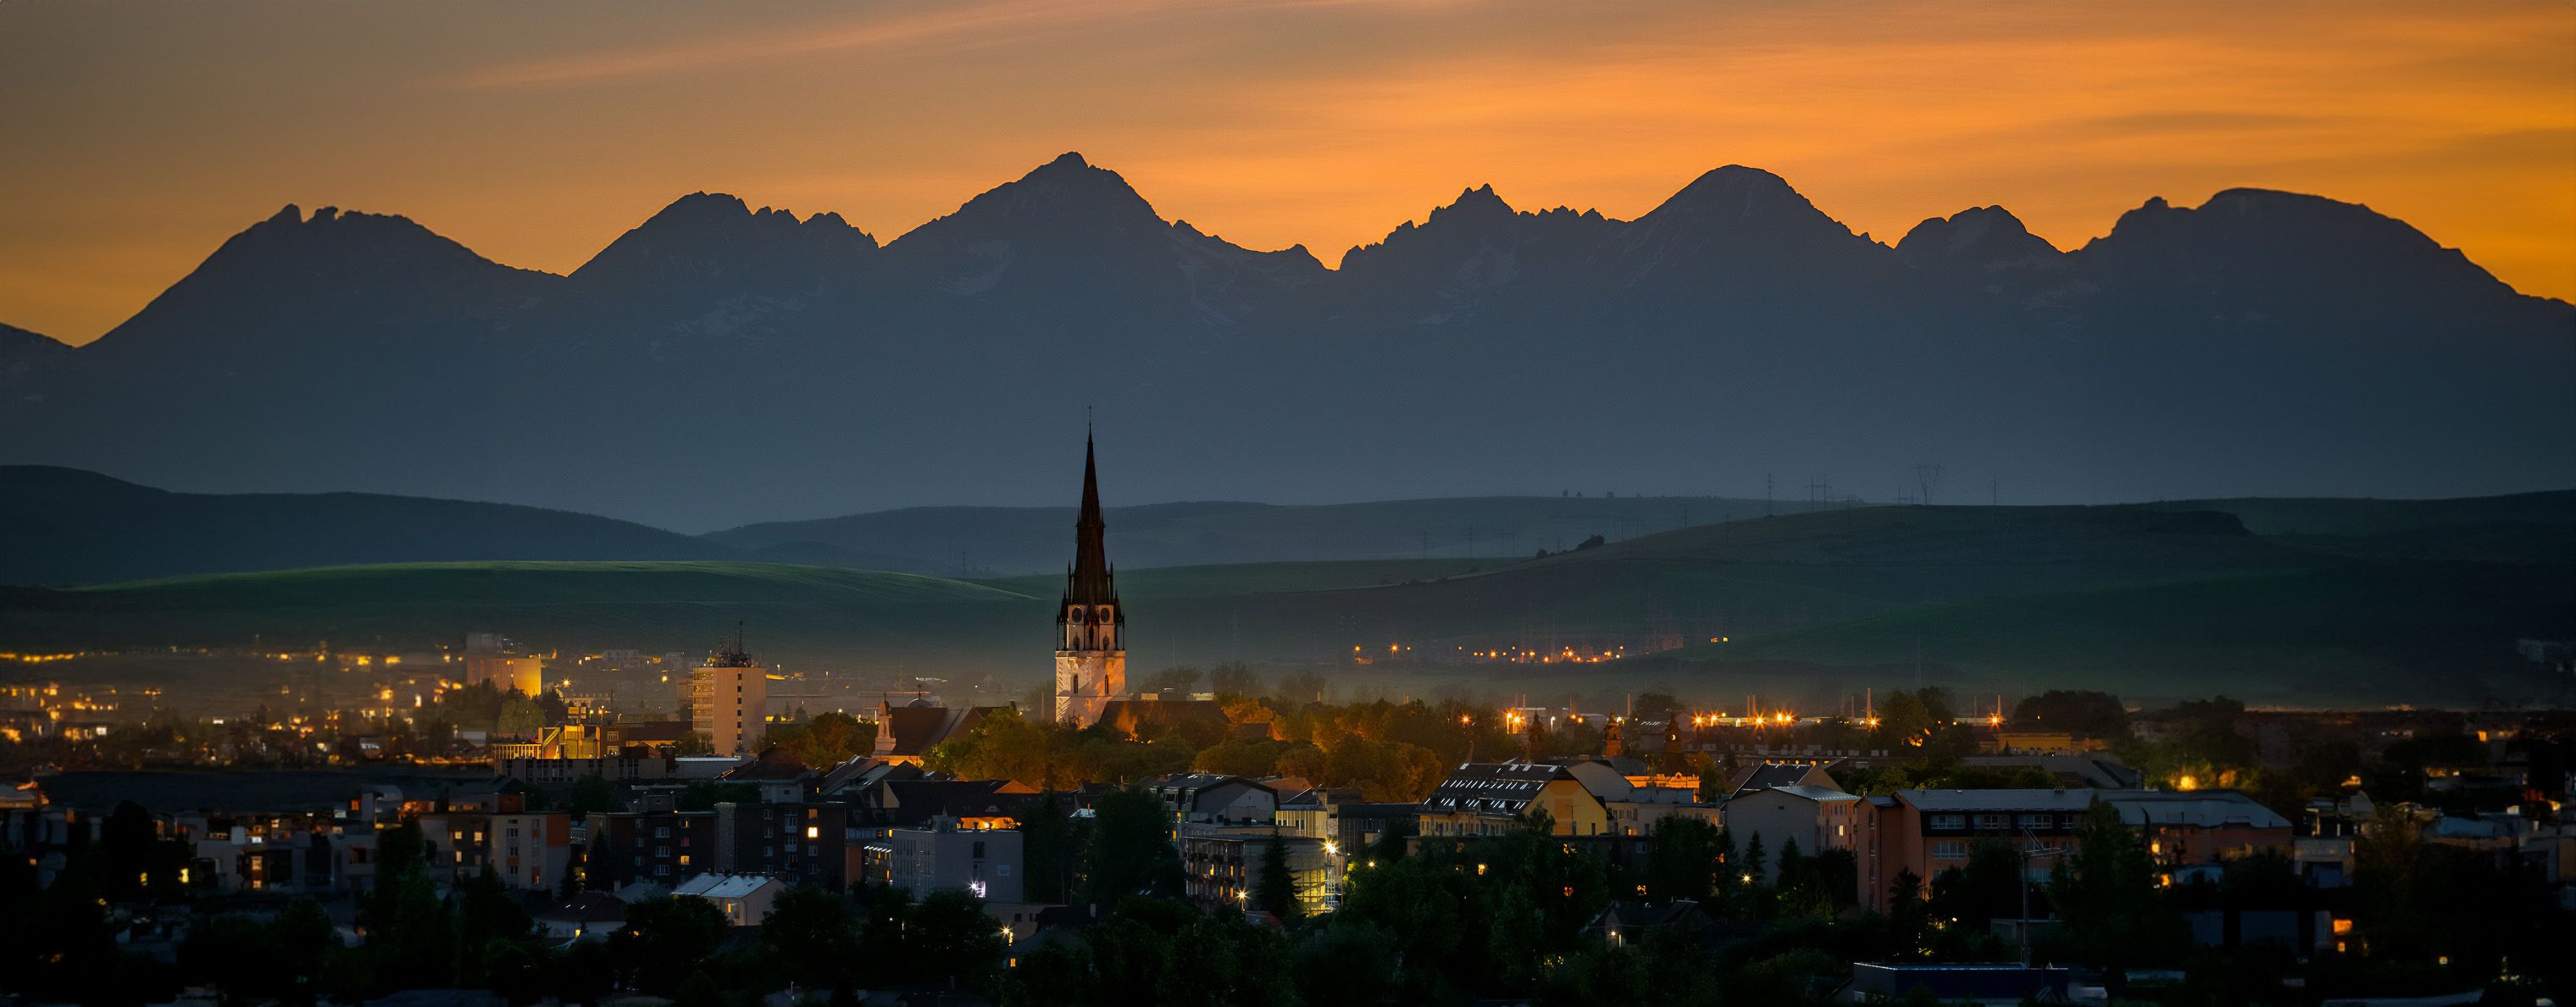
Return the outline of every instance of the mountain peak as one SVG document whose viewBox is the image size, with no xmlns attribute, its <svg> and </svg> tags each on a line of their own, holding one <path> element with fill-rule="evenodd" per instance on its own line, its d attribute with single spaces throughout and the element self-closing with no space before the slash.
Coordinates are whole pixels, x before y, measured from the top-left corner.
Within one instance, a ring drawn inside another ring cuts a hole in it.
<svg viewBox="0 0 2576 1007">
<path fill-rule="evenodd" d="M 1166 222 L 1118 173 L 1089 164 L 1079 153 L 1069 152 L 1012 180 L 976 196 L 952 213 L 925 223 L 895 240 L 890 246 L 966 245 L 1011 236 L 1046 236 L 1078 243 L 1103 233 L 1121 233 L 1135 241 L 1150 232 L 1157 241 L 1169 230 Z"/>
<path fill-rule="evenodd" d="M 1730 227 L 1751 224 L 1763 229 L 1786 228 L 1799 232 L 1829 228 L 1843 237 L 1852 237 L 1848 228 L 1824 214 L 1781 177 L 1769 171 L 1738 165 L 1730 165 L 1707 171 L 1637 221 L 1651 226 L 1672 220 L 1686 220 L 1699 227 L 1713 226 Z"/>
<path fill-rule="evenodd" d="M 2100 272 L 2134 288 L 2153 289 L 2179 283 L 2208 289 L 2225 288 L 2241 296 L 2265 300 L 2290 289 L 2334 289 L 2356 304 L 2435 287 L 2482 291 L 2509 288 L 2455 249 L 2444 247 L 2409 224 L 2361 205 L 2308 194 L 2236 187 L 2218 192 L 2197 208 L 2174 207 L 2159 196 L 2122 215 L 2108 234 L 2087 244 L 2080 253 Z"/>
<path fill-rule="evenodd" d="M 1512 217 L 1517 213 L 1507 202 L 1497 195 L 1490 183 L 1479 187 L 1463 189 L 1457 199 L 1447 206 L 1434 208 L 1425 223 L 1445 221 L 1459 222 L 1504 220 Z"/>
<path fill-rule="evenodd" d="M 875 238 L 850 226 L 836 214 L 819 213 L 801 222 L 792 211 L 765 206 L 755 212 L 741 197 L 722 193 L 700 192 L 684 195 L 614 241 L 571 275 L 584 286 L 599 286 L 623 297 L 666 295 L 694 285 L 714 284 L 696 293 L 705 297 L 731 296 L 758 288 L 780 293 L 811 290 L 819 283 L 853 275 L 877 248 Z"/>
<path fill-rule="evenodd" d="M 1948 262 L 1984 267 L 2003 262 L 2052 259 L 2060 253 L 2053 245 L 2031 233 L 2019 219 L 2001 206 L 1973 207 L 1947 218 L 1935 217 L 1924 220 L 1908 232 L 1896 245 L 1900 257 L 1917 268 Z"/>
</svg>

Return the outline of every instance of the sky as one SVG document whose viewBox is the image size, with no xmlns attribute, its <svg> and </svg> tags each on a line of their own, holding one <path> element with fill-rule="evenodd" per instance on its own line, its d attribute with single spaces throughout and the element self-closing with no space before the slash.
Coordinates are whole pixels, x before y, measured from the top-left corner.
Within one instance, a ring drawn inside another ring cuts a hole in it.
<svg viewBox="0 0 2576 1007">
<path fill-rule="evenodd" d="M 1736 162 L 1778 172 L 1834 218 L 1890 242 L 1922 218 L 2000 203 L 2061 248 L 2078 247 L 2151 196 L 2193 206 L 2220 189 L 2247 185 L 2329 195 L 2405 219 L 2527 293 L 2576 299 L 2576 5 L 2560 0 L 2421 3 L 1672 2 L 1117 0 L 776 0 L 755 3 L 240 1 L 206 4 L 13 0 L 0 15 L 0 321 L 80 344 L 102 335 L 192 268 L 222 240 L 288 203 L 403 214 L 507 265 L 565 273 L 677 196 L 708 189 L 805 214 L 832 210 L 886 241 L 1070 149 L 1122 174 L 1164 214 L 1254 249 L 1304 244 L 1326 262 L 1486 182 L 1516 206 L 1639 215 L 1707 169 Z"/>
</svg>

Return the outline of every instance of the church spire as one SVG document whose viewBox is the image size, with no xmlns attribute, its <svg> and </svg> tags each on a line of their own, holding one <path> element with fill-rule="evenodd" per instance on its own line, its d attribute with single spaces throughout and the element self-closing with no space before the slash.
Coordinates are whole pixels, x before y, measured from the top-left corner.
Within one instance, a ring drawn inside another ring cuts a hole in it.
<svg viewBox="0 0 2576 1007">
<path fill-rule="evenodd" d="M 1082 497 L 1077 525 L 1077 551 L 1069 576 L 1066 601 L 1089 605 L 1115 604 L 1113 575 L 1105 556 L 1105 523 L 1099 501 L 1095 459 L 1092 440 L 1087 432 L 1085 470 Z"/>
</svg>

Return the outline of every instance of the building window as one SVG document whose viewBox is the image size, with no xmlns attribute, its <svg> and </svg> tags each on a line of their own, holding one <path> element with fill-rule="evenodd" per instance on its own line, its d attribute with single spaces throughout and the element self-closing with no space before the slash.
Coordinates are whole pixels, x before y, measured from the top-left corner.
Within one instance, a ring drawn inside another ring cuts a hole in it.
<svg viewBox="0 0 2576 1007">
<path fill-rule="evenodd" d="M 1975 827 L 1983 830 L 2000 829 L 2007 827 L 2009 816 L 2002 813 L 1979 813 L 1974 816 Z"/>
<path fill-rule="evenodd" d="M 1931 815 L 1928 828 L 1939 830 L 1951 830 L 1962 829 L 1966 827 L 1966 818 L 1963 814 L 1949 813 Z"/>
<path fill-rule="evenodd" d="M 1954 860 L 1965 859 L 1967 853 L 1965 841 L 1956 840 L 1943 840 L 1934 842 L 1932 855 L 1935 860 Z"/>
</svg>

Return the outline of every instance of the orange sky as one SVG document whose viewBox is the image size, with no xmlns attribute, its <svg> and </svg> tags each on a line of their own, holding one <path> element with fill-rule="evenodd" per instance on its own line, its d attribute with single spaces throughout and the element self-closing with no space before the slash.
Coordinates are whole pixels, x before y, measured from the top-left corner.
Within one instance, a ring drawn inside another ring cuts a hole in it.
<svg viewBox="0 0 2576 1007">
<path fill-rule="evenodd" d="M 1634 217 L 1707 168 L 1738 162 L 1778 171 L 1834 217 L 1889 241 L 1923 217 L 2001 202 L 2062 248 L 2079 245 L 2151 195 L 2191 205 L 2240 184 L 2328 194 L 2404 218 L 2528 292 L 2576 299 L 2576 6 L 2562 1 L 2445 3 L 1689 2 L 1616 4 L 1393 0 L 1265 3 L 1246 0 L 777 0 L 759 3 L 134 3 L 0 2 L 0 321 L 85 343 L 131 314 L 228 236 L 289 202 L 406 214 L 500 262 L 563 273 L 676 196 L 707 188 L 806 213 L 831 209 L 885 240 L 1069 149 L 1122 173 L 1164 213 L 1257 249 L 1304 243 L 1325 260 L 1486 181 L 1517 207 L 1572 206 Z"/>
</svg>

